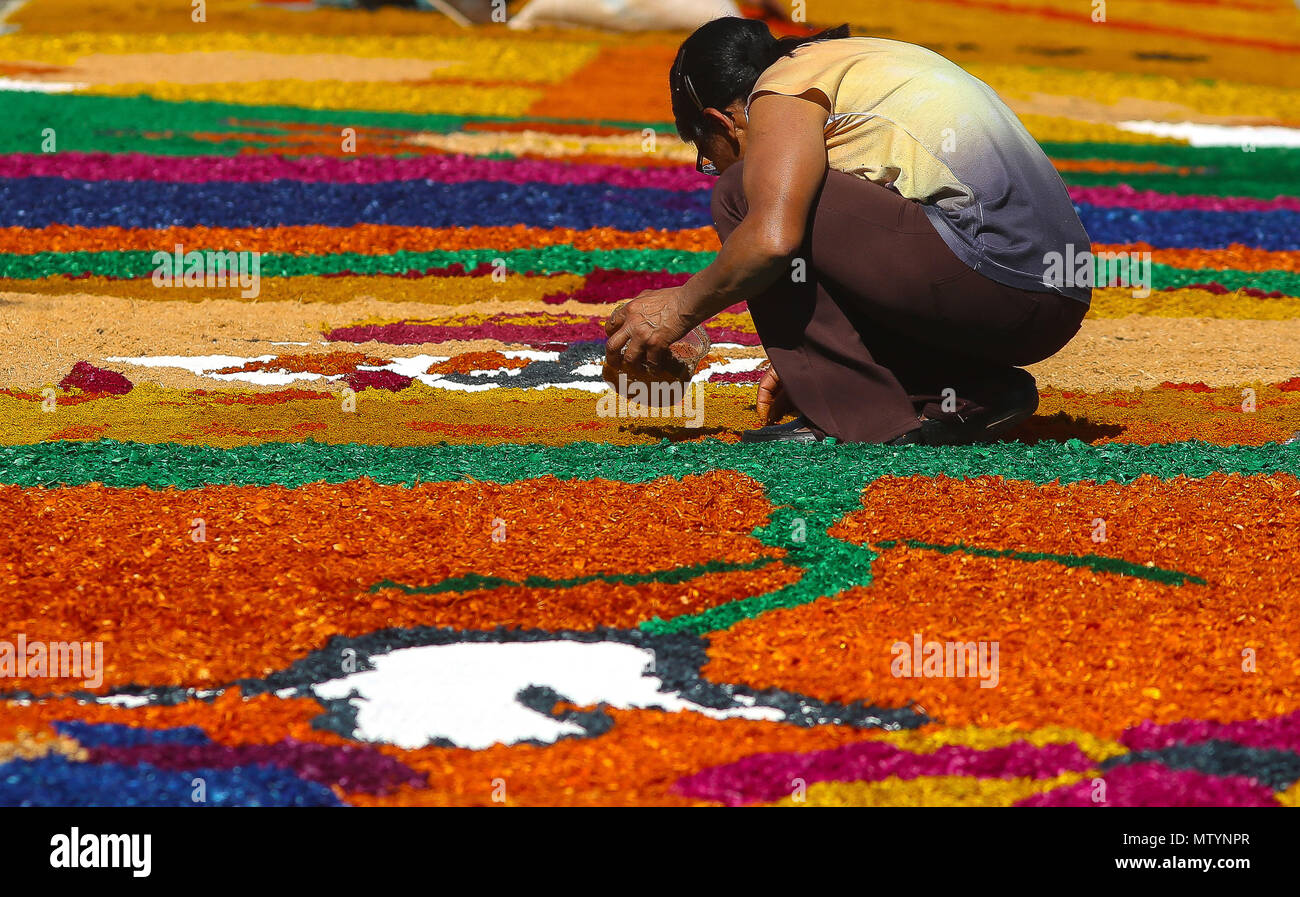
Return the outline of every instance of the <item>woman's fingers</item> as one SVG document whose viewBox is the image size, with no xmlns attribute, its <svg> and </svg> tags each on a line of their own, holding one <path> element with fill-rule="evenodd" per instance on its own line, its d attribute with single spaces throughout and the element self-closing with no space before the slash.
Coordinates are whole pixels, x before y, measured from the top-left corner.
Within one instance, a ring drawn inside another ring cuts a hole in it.
<svg viewBox="0 0 1300 897">
<path fill-rule="evenodd" d="M 671 369 L 674 361 L 671 350 L 671 335 L 676 332 L 676 325 L 681 323 L 679 316 L 665 313 L 670 310 L 667 290 L 653 290 L 644 292 L 615 309 L 605 324 L 607 338 L 606 361 L 612 366 L 638 367 L 653 371 Z"/>
<path fill-rule="evenodd" d="M 622 304 L 615 308 L 603 326 L 608 337 L 613 336 L 623 325 L 627 316 L 626 305 Z"/>
<path fill-rule="evenodd" d="M 624 348 L 631 338 L 631 329 L 623 325 L 614 332 L 607 338 L 606 363 L 613 367 L 621 366 L 624 362 L 623 353 Z"/>
<path fill-rule="evenodd" d="M 773 407 L 779 397 L 783 392 L 779 378 L 774 369 L 769 367 L 764 373 L 758 386 L 756 400 L 756 408 L 761 422 L 765 425 L 772 419 Z"/>
<path fill-rule="evenodd" d="M 796 412 L 779 377 L 773 368 L 769 367 L 765 371 L 758 387 L 756 398 L 756 407 L 761 423 L 765 425 L 778 422 L 786 416 Z"/>
<path fill-rule="evenodd" d="M 635 368 L 644 367 L 645 357 L 645 352 L 641 341 L 631 337 L 626 343 L 621 355 L 621 362 L 622 366 Z"/>
<path fill-rule="evenodd" d="M 660 345 L 657 341 L 648 343 L 645 348 L 644 365 L 651 371 L 669 370 L 673 358 L 670 346 Z"/>
</svg>

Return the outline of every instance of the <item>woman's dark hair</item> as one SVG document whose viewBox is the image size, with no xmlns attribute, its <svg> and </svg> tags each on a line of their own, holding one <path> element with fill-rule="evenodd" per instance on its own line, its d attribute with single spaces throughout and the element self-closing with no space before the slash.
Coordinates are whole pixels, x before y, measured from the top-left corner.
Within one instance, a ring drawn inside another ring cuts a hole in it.
<svg viewBox="0 0 1300 897">
<path fill-rule="evenodd" d="M 733 17 L 724 17 L 706 23 L 684 41 L 670 70 L 670 88 L 676 128 L 683 141 L 697 143 L 707 129 L 703 108 L 724 109 L 733 102 L 747 98 L 762 72 L 775 62 L 807 43 L 850 37 L 849 25 L 842 25 L 810 36 L 775 38 L 762 21 Z"/>
</svg>

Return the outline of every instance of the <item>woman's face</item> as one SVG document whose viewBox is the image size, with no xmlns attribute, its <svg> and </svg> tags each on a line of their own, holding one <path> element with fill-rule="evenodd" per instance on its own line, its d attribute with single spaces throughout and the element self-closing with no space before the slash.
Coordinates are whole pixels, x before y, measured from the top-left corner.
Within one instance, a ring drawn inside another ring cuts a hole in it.
<svg viewBox="0 0 1300 897">
<path fill-rule="evenodd" d="M 711 108 L 704 110 L 709 119 L 708 131 L 697 143 L 698 158 L 697 166 L 703 173 L 719 175 L 744 157 L 747 133 L 747 121 L 743 104 L 736 100 L 724 113 Z"/>
</svg>

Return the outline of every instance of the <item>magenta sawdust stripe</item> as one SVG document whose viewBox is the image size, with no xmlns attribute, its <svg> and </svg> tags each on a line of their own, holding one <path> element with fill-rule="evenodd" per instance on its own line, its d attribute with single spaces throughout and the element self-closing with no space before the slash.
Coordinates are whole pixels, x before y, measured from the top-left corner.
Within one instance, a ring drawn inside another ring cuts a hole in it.
<svg viewBox="0 0 1300 897">
<path fill-rule="evenodd" d="M 1243 776 L 1213 776 L 1190 770 L 1173 770 L 1155 763 L 1135 763 L 1114 767 L 1100 776 L 1022 799 L 1015 805 L 1027 807 L 1158 807 L 1162 806 L 1185 807 L 1278 807 L 1272 789 Z M 1098 780 L 1104 781 L 1104 790 Z"/>
<path fill-rule="evenodd" d="M 63 152 L 47 154 L 0 154 L 0 178 L 57 177 L 70 179 L 201 183 L 208 182 L 266 182 L 278 180 L 366 184 L 395 181 L 428 180 L 443 183 L 478 181 L 559 184 L 598 184 L 619 187 L 691 191 L 711 189 L 714 180 L 698 173 L 690 166 L 631 168 L 625 166 L 528 159 L 489 159 L 465 155 L 429 155 L 399 158 L 366 156 L 349 159 L 321 156 L 291 157 L 264 155 L 185 157 L 95 153 Z"/>
<path fill-rule="evenodd" d="M 413 378 L 388 370 L 358 370 L 345 375 L 344 379 L 348 387 L 358 392 L 368 388 L 385 389 L 391 391 L 399 391 L 411 386 Z"/>
<path fill-rule="evenodd" d="M 1178 286 L 1163 287 L 1162 292 L 1175 292 L 1181 290 L 1202 290 L 1217 295 L 1238 294 L 1245 295 L 1255 298 L 1293 298 L 1279 290 L 1268 292 L 1255 288 L 1247 287 L 1242 287 L 1231 289 L 1219 283 L 1211 281 L 1185 284 Z"/>
<path fill-rule="evenodd" d="M 986 751 L 962 745 L 944 746 L 931 753 L 914 753 L 880 741 L 867 741 L 823 751 L 804 753 L 767 753 L 754 755 L 730 764 L 707 769 L 678 781 L 675 789 L 691 797 L 721 802 L 731 806 L 778 800 L 791 794 L 796 778 L 810 785 L 817 782 L 878 782 L 893 777 L 908 780 L 924 776 L 961 776 L 981 778 L 1049 778 L 1070 771 L 1082 772 L 1094 768 L 1095 764 L 1076 744 L 1050 744 L 1038 747 L 1022 740 Z"/>
<path fill-rule="evenodd" d="M 587 276 L 582 287 L 572 292 L 557 292 L 543 296 L 543 303 L 558 304 L 568 301 L 596 304 L 613 303 L 631 298 L 643 291 L 679 286 L 689 280 L 692 275 L 688 273 L 674 273 L 663 271 L 631 271 L 615 269 L 594 269 Z"/>
<path fill-rule="evenodd" d="M 71 370 L 59 383 L 61 389 L 79 389 L 87 393 L 104 393 L 123 395 L 133 390 L 133 384 L 128 378 L 117 372 L 97 367 L 85 361 L 77 361 Z"/>
<path fill-rule="evenodd" d="M 1169 210 L 1174 211 L 1187 210 L 1241 212 L 1285 210 L 1300 211 L 1300 197 L 1280 196 L 1273 199 L 1263 199 L 1247 197 L 1229 197 L 1206 195 L 1182 195 L 1166 194 L 1153 191 L 1138 191 L 1127 185 L 1112 186 L 1072 186 L 1068 188 L 1071 198 L 1074 202 L 1106 207 L 1124 207 L 1147 211 Z"/>
<path fill-rule="evenodd" d="M 560 291 L 544 295 L 542 301 L 548 304 L 561 304 L 567 301 L 574 301 L 591 304 L 615 304 L 633 298 L 643 291 L 669 288 L 685 284 L 694 274 L 663 271 L 642 271 L 596 268 L 587 275 L 582 286 L 571 292 Z M 740 302 L 723 309 L 723 313 L 736 314 L 744 313 L 748 310 L 747 302 Z M 491 266 L 479 266 L 486 267 L 491 271 Z"/>
<path fill-rule="evenodd" d="M 707 382 L 714 383 L 743 384 L 757 383 L 761 381 L 765 372 L 761 369 L 752 371 L 730 372 L 718 372 L 710 375 Z"/>
<path fill-rule="evenodd" d="M 376 325 L 361 325 L 336 328 L 323 334 L 328 341 L 356 343 L 375 342 L 396 345 L 406 345 L 487 339 L 509 344 L 521 344 L 539 348 L 561 343 L 603 342 L 606 336 L 602 318 L 587 323 L 523 324 L 486 323 L 461 325 L 438 325 L 404 322 Z M 759 345 L 757 334 L 721 327 L 704 327 L 712 342 L 745 345 Z"/>
<path fill-rule="evenodd" d="M 1187 720 L 1161 725 L 1149 722 L 1144 722 L 1125 731 L 1118 741 L 1133 751 L 1159 750 L 1178 744 L 1193 744 L 1210 740 L 1229 741 L 1246 747 L 1289 751 L 1300 753 L 1300 711 L 1282 716 L 1261 720 L 1248 720 L 1228 723 L 1200 720 Z"/>
<path fill-rule="evenodd" d="M 394 758 L 367 747 L 319 745 L 289 738 L 273 744 L 229 746 L 217 744 L 150 744 L 127 747 L 119 746 L 96 746 L 87 749 L 90 763 L 120 764 L 130 766 L 143 763 L 167 770 L 212 769 L 229 769 L 241 766 L 262 765 L 286 769 L 304 779 L 328 786 L 337 785 L 345 791 L 372 794 L 385 794 L 403 786 L 426 788 L 426 778 Z"/>
</svg>

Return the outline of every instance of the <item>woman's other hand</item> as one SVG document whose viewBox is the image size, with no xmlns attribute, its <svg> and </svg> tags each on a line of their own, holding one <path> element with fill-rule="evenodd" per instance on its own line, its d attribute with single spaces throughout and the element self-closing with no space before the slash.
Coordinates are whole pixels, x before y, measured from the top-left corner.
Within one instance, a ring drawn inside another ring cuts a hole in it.
<svg viewBox="0 0 1300 897">
<path fill-rule="evenodd" d="M 796 412 L 793 407 L 774 368 L 769 366 L 765 371 L 757 389 L 756 407 L 762 426 L 779 422 L 782 418 Z"/>
<path fill-rule="evenodd" d="M 692 325 L 683 315 L 680 287 L 645 291 L 617 308 L 605 325 L 607 337 L 606 361 L 611 366 L 640 367 L 652 370 L 667 368 L 671 360 L 670 345 L 686 336 Z"/>
</svg>

